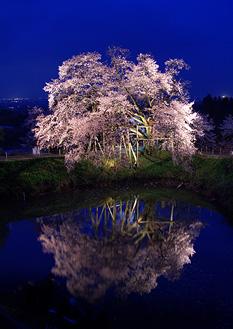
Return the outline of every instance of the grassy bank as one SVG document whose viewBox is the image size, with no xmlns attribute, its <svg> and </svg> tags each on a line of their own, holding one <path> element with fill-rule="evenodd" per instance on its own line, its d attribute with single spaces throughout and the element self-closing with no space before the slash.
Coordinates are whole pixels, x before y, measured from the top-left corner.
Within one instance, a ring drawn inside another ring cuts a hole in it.
<svg viewBox="0 0 233 329">
<path fill-rule="evenodd" d="M 72 190 L 80 190 L 95 187 L 105 187 L 110 186 L 140 183 L 147 184 L 159 182 L 170 185 L 175 185 L 193 189 L 201 192 L 208 193 L 211 198 L 216 198 L 229 212 L 233 212 L 233 199 L 232 195 L 233 187 L 233 159 L 229 158 L 211 158 L 196 156 L 194 158 L 189 172 L 187 172 L 180 166 L 174 166 L 170 157 L 166 154 L 159 154 L 153 155 L 143 154 L 140 160 L 140 166 L 136 168 L 121 167 L 117 168 L 95 167 L 90 161 L 80 162 L 72 172 L 68 173 L 64 165 L 64 160 L 62 157 L 44 158 L 37 158 L 29 160 L 15 161 L 6 161 L 0 163 L 0 195 L 1 199 L 7 198 L 18 199 L 29 198 L 35 196 L 53 192 L 60 192 Z"/>
</svg>

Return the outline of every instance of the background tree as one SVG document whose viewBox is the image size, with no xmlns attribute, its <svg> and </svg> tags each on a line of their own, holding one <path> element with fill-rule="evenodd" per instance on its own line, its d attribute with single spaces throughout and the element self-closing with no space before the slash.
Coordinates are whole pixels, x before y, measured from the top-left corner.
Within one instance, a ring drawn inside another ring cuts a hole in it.
<svg viewBox="0 0 233 329">
<path fill-rule="evenodd" d="M 203 98 L 202 102 L 199 104 L 195 104 L 194 107 L 195 110 L 205 115 L 209 115 L 210 118 L 214 120 L 215 129 L 215 133 L 219 135 L 219 125 L 221 124 L 225 117 L 229 115 L 229 114 L 233 114 L 233 100 L 231 97 L 230 100 L 227 96 L 221 97 L 216 97 L 212 98 L 212 97 L 209 93 L 207 96 Z"/>
<path fill-rule="evenodd" d="M 24 128 L 25 126 L 27 130 L 26 136 L 22 138 L 23 144 L 23 146 L 27 146 L 32 147 L 36 145 L 37 141 L 34 130 L 37 123 L 37 118 L 45 111 L 41 108 L 36 106 L 32 108 L 28 108 L 28 115 L 23 124 Z"/>
<path fill-rule="evenodd" d="M 25 135 L 25 130 L 22 126 L 23 123 L 25 119 L 25 115 L 24 111 L 15 111 L 7 109 L 0 109 L 0 127 L 2 127 L 2 131 L 3 135 L 1 133 L 2 146 L 4 149 L 13 148 L 19 148 L 21 145 L 21 137 Z"/>
<path fill-rule="evenodd" d="M 3 129 L 0 127 L 0 150 L 2 145 L 4 138 Z"/>
<path fill-rule="evenodd" d="M 201 132 L 205 132 L 202 134 L 198 133 L 197 136 L 196 146 L 200 149 L 208 148 L 215 149 L 217 144 L 216 139 L 217 138 L 215 133 L 214 132 L 215 127 L 214 122 L 214 120 L 207 115 L 199 113 L 199 115 L 196 120 L 194 125 L 197 131 L 201 130 Z"/>
<path fill-rule="evenodd" d="M 220 126 L 221 133 L 223 141 L 222 142 L 222 146 L 228 147 L 232 149 L 233 147 L 233 116 L 230 114 L 224 119 Z"/>
</svg>

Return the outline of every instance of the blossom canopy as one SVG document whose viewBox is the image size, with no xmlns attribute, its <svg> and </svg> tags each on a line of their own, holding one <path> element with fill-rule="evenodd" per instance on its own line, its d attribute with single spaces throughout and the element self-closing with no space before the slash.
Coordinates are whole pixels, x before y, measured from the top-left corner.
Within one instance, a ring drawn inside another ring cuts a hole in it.
<svg viewBox="0 0 233 329">
<path fill-rule="evenodd" d="M 137 124 L 138 135 L 148 140 L 145 145 L 159 143 L 160 147 L 170 150 L 175 160 L 194 154 L 196 135 L 203 133 L 201 127 L 197 130 L 194 126 L 199 114 L 194 112 L 186 88 L 186 84 L 176 77 L 183 68 L 188 69 L 187 64 L 181 59 L 171 59 L 166 62 L 165 72 L 161 72 L 158 65 L 150 54 L 139 54 L 136 63 L 128 59 L 128 51 L 123 49 L 114 47 L 108 50 L 110 58 L 109 64 L 101 61 L 101 55 L 95 52 L 81 54 L 63 62 L 59 69 L 59 77 L 46 84 L 44 90 L 48 92 L 49 104 L 49 111 L 47 115 L 42 114 L 38 116 L 35 130 L 35 135 L 41 147 L 53 147 L 62 148 L 65 153 L 66 164 L 71 170 L 75 163 L 84 158 L 92 158 L 97 161 L 101 156 L 112 157 L 121 138 L 126 138 L 126 132 L 131 131 L 130 140 L 135 139 L 135 128 Z"/>
</svg>

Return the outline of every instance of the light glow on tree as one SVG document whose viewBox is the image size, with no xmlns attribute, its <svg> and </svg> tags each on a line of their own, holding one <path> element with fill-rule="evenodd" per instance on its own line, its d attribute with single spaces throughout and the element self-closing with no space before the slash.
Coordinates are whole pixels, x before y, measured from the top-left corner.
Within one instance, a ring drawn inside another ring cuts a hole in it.
<svg viewBox="0 0 233 329">
<path fill-rule="evenodd" d="M 154 146 L 156 140 L 160 147 L 171 151 L 174 161 L 181 159 L 185 156 L 192 156 L 196 150 L 194 145 L 197 134 L 202 135 L 203 131 L 199 128 L 198 133 L 192 124 L 198 119 L 199 114 L 194 112 L 184 83 L 177 76 L 183 68 L 188 69 L 187 64 L 182 60 L 175 59 L 167 61 L 165 72 L 161 72 L 158 65 L 151 55 L 147 54 L 138 55 L 136 64 L 128 59 L 126 50 L 114 47 L 109 49 L 110 63 L 101 63 L 101 55 L 95 52 L 77 55 L 64 62 L 59 68 L 59 77 L 46 84 L 44 89 L 49 95 L 49 115 L 40 114 L 37 118 L 37 124 L 34 131 L 41 148 L 55 147 L 63 149 L 67 166 L 69 170 L 81 159 L 92 158 L 96 163 L 100 163 L 100 158 L 104 156 L 109 158 L 113 157 L 119 143 L 120 136 L 127 138 L 126 133 L 130 128 L 132 138 L 136 138 L 132 134 L 138 124 L 138 135 L 148 140 L 146 146 L 150 145 Z"/>
</svg>

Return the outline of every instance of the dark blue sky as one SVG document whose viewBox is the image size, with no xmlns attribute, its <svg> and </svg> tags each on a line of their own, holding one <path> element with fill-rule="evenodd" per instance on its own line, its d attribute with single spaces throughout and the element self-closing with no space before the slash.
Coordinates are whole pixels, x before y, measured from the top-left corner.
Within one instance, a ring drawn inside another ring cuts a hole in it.
<svg viewBox="0 0 233 329">
<path fill-rule="evenodd" d="M 2 0 L 0 11 L 0 71 L 0 98 L 30 97 L 48 97 L 43 90 L 45 83 L 57 77 L 58 67 L 65 60 L 81 52 L 98 51 L 105 56 L 108 46 L 121 46 L 130 50 L 133 60 L 138 53 L 151 52 L 163 71 L 163 62 L 170 58 L 183 58 L 192 68 L 184 74 L 184 78 L 191 81 L 190 94 L 192 99 L 202 98 L 209 93 L 213 96 L 225 95 L 233 96 L 233 0 L 120 0 L 116 1 L 106 0 L 89 0 L 84 1 L 74 0 Z"/>
</svg>

